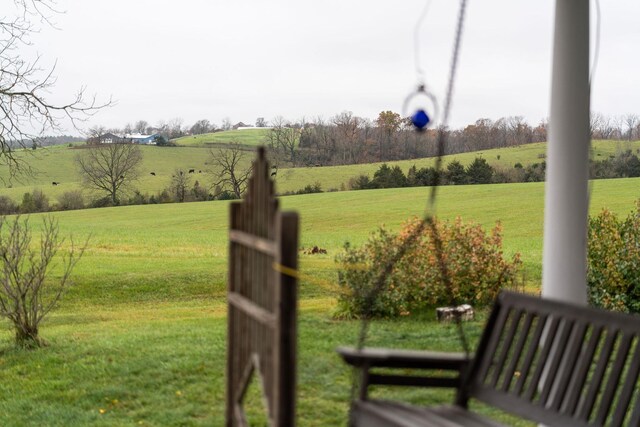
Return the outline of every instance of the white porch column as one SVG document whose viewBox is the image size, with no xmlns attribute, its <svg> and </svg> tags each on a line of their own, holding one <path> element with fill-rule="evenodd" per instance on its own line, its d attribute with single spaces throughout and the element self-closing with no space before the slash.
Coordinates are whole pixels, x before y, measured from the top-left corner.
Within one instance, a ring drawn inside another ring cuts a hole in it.
<svg viewBox="0 0 640 427">
<path fill-rule="evenodd" d="M 542 293 L 543 297 L 583 304 L 587 302 L 586 279 L 586 234 L 588 210 L 588 166 L 590 135 L 589 41 L 589 0 L 556 0 L 553 52 L 551 107 L 547 153 L 547 171 L 545 199 L 543 272 Z"/>
</svg>

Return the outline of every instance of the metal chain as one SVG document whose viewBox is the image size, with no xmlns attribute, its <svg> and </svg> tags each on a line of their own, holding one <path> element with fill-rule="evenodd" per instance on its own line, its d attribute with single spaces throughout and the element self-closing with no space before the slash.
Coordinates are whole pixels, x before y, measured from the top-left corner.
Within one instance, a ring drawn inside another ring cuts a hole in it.
<svg viewBox="0 0 640 427">
<path fill-rule="evenodd" d="M 447 137 L 446 131 L 451 107 L 455 77 L 457 69 L 467 1 L 461 0 L 457 23 L 448 83 L 445 99 L 443 119 L 438 131 L 435 181 L 430 192 L 424 216 L 416 228 L 405 239 L 398 250 L 384 266 L 374 283 L 370 291 L 365 297 L 363 305 L 367 311 L 362 316 L 362 320 L 356 348 L 360 351 L 364 346 L 368 332 L 371 316 L 371 307 L 382 290 L 395 265 L 402 259 L 412 245 L 417 242 L 427 226 L 431 228 L 437 260 L 442 277 L 452 303 L 457 305 L 444 255 L 444 250 L 435 219 L 435 207 L 437 192 L 441 181 L 442 169 L 442 157 L 444 156 Z M 466 355 L 469 355 L 469 346 L 459 316 L 455 316 L 458 331 L 463 349 Z M 360 379 L 357 375 L 352 382 L 353 386 L 351 392 L 351 402 L 355 400 Z M 425 17 L 421 15 L 420 20 Z"/>
</svg>

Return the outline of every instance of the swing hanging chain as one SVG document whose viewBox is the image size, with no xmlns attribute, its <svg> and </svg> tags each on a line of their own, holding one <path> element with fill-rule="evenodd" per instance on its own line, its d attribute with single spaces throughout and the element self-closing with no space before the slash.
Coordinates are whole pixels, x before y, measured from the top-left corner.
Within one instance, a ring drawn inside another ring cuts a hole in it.
<svg viewBox="0 0 640 427">
<path fill-rule="evenodd" d="M 428 1 L 423 9 L 414 29 L 414 57 L 416 73 L 418 77 L 419 87 L 424 91 L 424 70 L 421 65 L 420 48 L 420 30 L 422 26 L 430 8 L 432 0 L 428 0 Z"/>
<path fill-rule="evenodd" d="M 436 198 L 442 171 L 442 158 L 444 154 L 447 136 L 446 131 L 452 101 L 453 89 L 457 67 L 467 1 L 461 0 L 453 49 L 448 85 L 445 99 L 443 120 L 438 133 L 435 182 L 431 189 L 424 217 L 413 231 L 407 236 L 398 250 L 385 265 L 375 281 L 370 291 L 365 297 L 363 304 L 365 310 L 362 316 L 362 322 L 356 348 L 362 350 L 367 336 L 371 314 L 371 307 L 382 290 L 386 281 L 395 266 L 403 257 L 411 246 L 419 239 L 428 224 L 430 225 L 439 267 L 445 286 L 449 293 L 450 301 L 456 301 L 444 256 L 444 250 L 442 240 L 437 229 L 434 213 Z M 465 355 L 470 353 L 468 343 L 459 318 L 456 315 L 456 323 Z M 355 380 L 352 389 L 352 402 L 358 387 Z M 420 19 L 424 18 L 424 12 Z"/>
</svg>

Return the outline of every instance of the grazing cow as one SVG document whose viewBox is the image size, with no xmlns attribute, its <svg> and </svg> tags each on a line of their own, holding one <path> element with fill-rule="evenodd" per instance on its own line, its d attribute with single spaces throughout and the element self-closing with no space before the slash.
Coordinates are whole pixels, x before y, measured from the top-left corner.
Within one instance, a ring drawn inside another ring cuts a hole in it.
<svg viewBox="0 0 640 427">
<path fill-rule="evenodd" d="M 191 173 L 189 174 L 194 173 L 195 173 L 195 169 L 189 169 L 188 173 Z"/>
<path fill-rule="evenodd" d="M 150 172 L 150 175 L 155 176 L 156 176 L 156 173 L 154 172 Z"/>
<path fill-rule="evenodd" d="M 55 186 L 59 185 L 61 183 L 57 182 L 53 181 L 55 182 L 52 182 L 52 185 Z"/>
<path fill-rule="evenodd" d="M 198 173 L 201 174 L 202 172 L 202 170 L 199 170 Z"/>
</svg>

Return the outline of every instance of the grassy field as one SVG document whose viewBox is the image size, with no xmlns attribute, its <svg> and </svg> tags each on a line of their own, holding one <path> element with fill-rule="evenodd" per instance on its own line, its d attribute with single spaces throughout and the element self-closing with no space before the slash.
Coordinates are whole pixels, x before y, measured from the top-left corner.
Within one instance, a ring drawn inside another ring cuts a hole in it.
<svg viewBox="0 0 640 427">
<path fill-rule="evenodd" d="M 172 140 L 176 144 L 182 146 L 198 146 L 205 147 L 209 145 L 222 143 L 227 144 L 232 142 L 236 142 L 243 145 L 254 146 L 262 145 L 269 130 L 265 129 L 256 128 L 254 129 L 233 130 L 197 135 L 192 135 Z"/>
<path fill-rule="evenodd" d="M 199 203 L 122 207 L 56 213 L 63 235 L 72 233 L 77 241 L 90 237 L 89 248 L 73 275 L 75 285 L 64 298 L 60 309 L 44 322 L 41 333 L 50 346 L 34 351 L 13 349 L 9 327 L 0 332 L 0 426 L 85 425 L 111 426 L 154 425 L 223 425 L 226 316 L 225 295 L 228 202 Z M 281 198 L 283 207 L 301 212 L 301 247 L 317 245 L 328 250 L 326 255 L 300 255 L 302 280 L 300 284 L 298 421 L 301 426 L 345 425 L 351 376 L 332 351 L 336 346 L 355 343 L 359 323 L 333 320 L 336 274 L 333 259 L 346 240 L 356 244 L 363 242 L 372 230 L 382 224 L 394 230 L 408 217 L 421 214 L 427 194 L 425 187 L 316 194 Z M 505 254 L 522 253 L 528 282 L 535 288 L 541 278 L 543 183 L 447 187 L 440 189 L 438 213 L 441 217 L 475 220 L 490 228 L 497 220 L 503 221 Z M 370 344 L 456 351 L 460 349 L 451 326 L 435 325 L 428 315 L 378 322 L 372 327 Z M 630 211 L 639 192 L 640 179 L 599 180 L 592 183 L 592 213 L 606 206 L 622 215 Z M 442 393 L 407 391 L 384 391 L 385 396 L 399 397 L 414 402 L 432 402 L 443 397 Z M 482 324 L 482 318 L 466 327 L 472 339 L 476 339 Z M 38 227 L 39 215 L 32 215 L 31 226 Z"/>
<path fill-rule="evenodd" d="M 42 190 L 54 201 L 63 192 L 82 188 L 81 179 L 76 170 L 74 159 L 81 152 L 80 148 L 71 149 L 66 146 L 56 146 L 21 154 L 36 156 L 28 158 L 30 163 L 39 173 L 31 178 L 16 182 L 7 183 L 0 191 L 0 195 L 7 195 L 19 203 L 23 194 L 37 188 Z M 207 171 L 215 172 L 215 168 L 208 163 L 211 149 L 201 145 L 192 147 L 162 147 L 142 146 L 144 160 L 141 177 L 133 186 L 143 193 L 154 194 L 168 187 L 172 175 L 176 169 L 188 170 L 194 168 L 197 173 L 191 177 L 202 185 L 208 185 L 213 180 Z M 319 183 L 323 191 L 348 189 L 349 179 L 362 174 L 372 176 L 381 163 L 368 164 L 341 166 L 285 168 L 280 169 L 276 178 L 279 191 L 290 192 L 297 191 L 310 184 Z M 491 165 L 506 168 L 519 162 L 525 165 L 541 161 L 546 147 L 545 143 L 535 143 L 518 147 L 506 148 L 447 156 L 443 159 L 445 165 L 454 159 L 466 164 L 471 163 L 476 156 L 483 156 Z M 622 150 L 631 149 L 635 151 L 640 149 L 640 141 L 631 142 L 617 141 L 594 141 L 591 155 L 593 159 L 604 159 Z M 428 158 L 393 162 L 388 163 L 392 165 L 399 165 L 405 173 L 413 165 L 419 167 L 432 166 L 435 160 Z M 265 132 L 250 130 L 221 132 L 212 135 L 229 134 L 233 132 Z M 248 152 L 243 164 L 248 165 L 252 156 Z M 0 179 L 7 179 L 6 172 L 0 174 Z M 62 183 L 57 186 L 52 186 L 53 181 Z M 152 176 L 149 172 L 155 172 L 157 176 Z M 87 193 L 88 198 L 95 196 Z"/>
<path fill-rule="evenodd" d="M 27 158 L 30 164 L 38 173 L 32 177 L 22 177 L 19 181 L 5 182 L 4 188 L 0 188 L 0 195 L 6 195 L 17 201 L 21 200 L 23 194 L 35 188 L 40 189 L 53 200 L 65 191 L 82 189 L 81 178 L 76 168 L 74 159 L 84 148 L 70 148 L 66 146 L 56 146 L 25 153 L 20 153 L 24 156 L 35 156 Z M 166 147 L 141 146 L 143 157 L 140 179 L 134 183 L 133 187 L 138 189 L 143 193 L 154 194 L 168 187 L 170 183 L 171 177 L 176 169 L 187 171 L 194 168 L 193 181 L 199 180 L 201 184 L 210 181 L 207 172 L 216 170 L 209 164 L 210 152 L 209 148 Z M 0 173 L 0 179 L 8 180 L 7 171 Z M 244 164 L 248 166 L 252 156 L 248 155 Z M 52 185 L 53 181 L 61 183 L 57 186 Z M 151 172 L 157 174 L 152 177 Z"/>
</svg>

